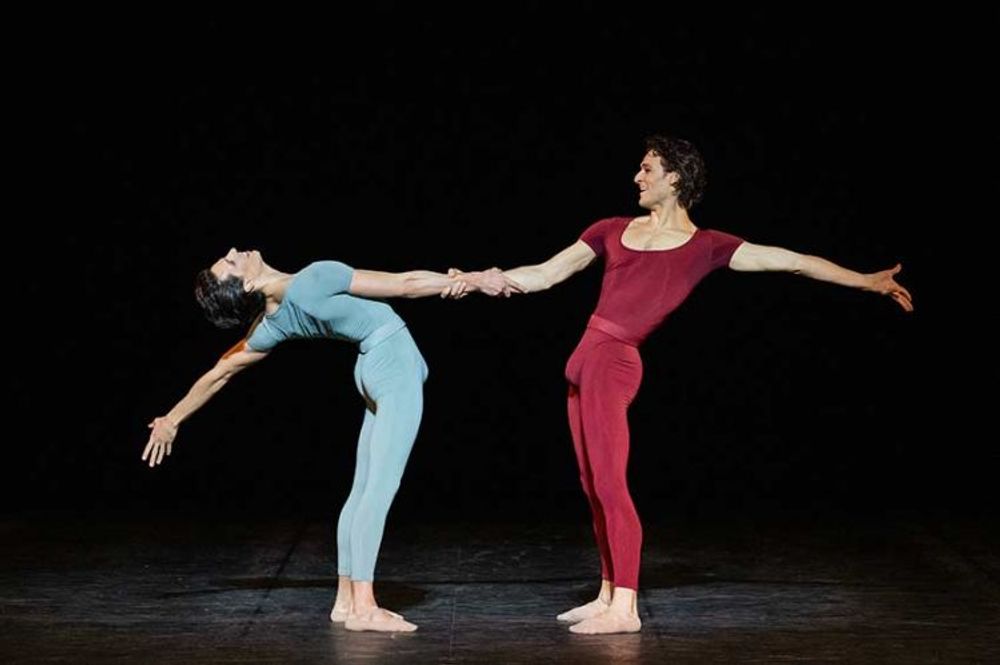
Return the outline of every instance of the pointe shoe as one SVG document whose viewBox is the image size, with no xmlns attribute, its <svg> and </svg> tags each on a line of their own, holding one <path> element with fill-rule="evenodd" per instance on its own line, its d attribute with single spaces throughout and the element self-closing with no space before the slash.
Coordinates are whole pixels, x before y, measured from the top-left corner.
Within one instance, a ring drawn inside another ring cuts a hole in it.
<svg viewBox="0 0 1000 665">
<path fill-rule="evenodd" d="M 572 632 L 579 634 L 604 634 L 637 633 L 641 628 L 641 621 L 637 615 L 622 616 L 608 612 L 596 617 L 579 622 L 568 629 Z"/>
<path fill-rule="evenodd" d="M 365 615 L 349 615 L 345 622 L 345 629 L 352 631 L 399 632 L 412 632 L 418 629 L 416 625 L 405 620 L 400 614 L 379 608 Z"/>
<path fill-rule="evenodd" d="M 606 611 L 610 604 L 598 599 L 597 599 L 586 604 L 572 609 L 560 614 L 556 617 L 558 621 L 572 623 L 576 623 L 599 615 Z"/>
</svg>

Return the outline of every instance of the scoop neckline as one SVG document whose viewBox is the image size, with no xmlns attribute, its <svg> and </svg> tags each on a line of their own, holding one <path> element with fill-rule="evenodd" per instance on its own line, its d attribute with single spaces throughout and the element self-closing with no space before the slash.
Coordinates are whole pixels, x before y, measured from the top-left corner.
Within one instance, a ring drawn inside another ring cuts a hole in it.
<svg viewBox="0 0 1000 665">
<path fill-rule="evenodd" d="M 631 218 L 624 226 L 622 230 L 618 235 L 619 242 L 620 246 L 626 250 L 637 253 L 657 253 L 668 252 L 678 250 L 687 246 L 694 240 L 695 236 L 703 230 L 700 227 L 695 230 L 685 242 L 674 247 L 655 249 L 635 249 L 628 246 L 624 243 L 623 237 L 629 226 L 637 218 Z"/>
<path fill-rule="evenodd" d="M 287 299 L 288 293 L 292 285 L 302 271 L 301 270 L 293 274 L 286 288 L 281 301 L 278 302 L 278 306 L 273 313 L 265 313 L 264 318 L 267 319 L 272 319 L 278 315 L 282 310 Z"/>
</svg>

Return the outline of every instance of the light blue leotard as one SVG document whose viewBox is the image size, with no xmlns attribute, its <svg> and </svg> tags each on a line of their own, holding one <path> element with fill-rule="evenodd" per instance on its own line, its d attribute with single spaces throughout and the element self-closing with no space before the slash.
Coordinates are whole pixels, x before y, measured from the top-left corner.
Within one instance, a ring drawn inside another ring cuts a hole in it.
<svg viewBox="0 0 1000 665">
<path fill-rule="evenodd" d="M 329 338 L 350 341 L 359 344 L 359 354 L 355 369 L 355 382 L 367 405 L 358 444 L 356 468 L 352 488 L 340 515 L 337 531 L 338 555 L 338 573 L 358 581 L 372 581 L 387 514 L 398 487 L 421 420 L 423 399 L 422 386 L 427 376 L 427 366 L 403 321 L 388 304 L 348 294 L 354 269 L 340 262 L 320 261 L 309 265 L 294 276 L 277 311 L 263 317 L 246 342 L 256 351 L 268 351 L 284 340 L 295 338 Z"/>
</svg>

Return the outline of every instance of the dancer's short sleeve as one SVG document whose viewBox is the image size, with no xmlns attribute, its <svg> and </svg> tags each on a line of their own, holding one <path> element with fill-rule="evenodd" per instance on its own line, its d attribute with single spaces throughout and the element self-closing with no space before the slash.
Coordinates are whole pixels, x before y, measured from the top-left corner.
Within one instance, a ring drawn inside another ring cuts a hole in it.
<svg viewBox="0 0 1000 665">
<path fill-rule="evenodd" d="M 349 292 L 354 270 L 349 266 L 341 262 L 328 260 L 312 263 L 301 272 L 301 291 L 314 297 L 318 295 L 323 296 L 329 296 Z"/>
<path fill-rule="evenodd" d="M 260 352 L 269 352 L 280 342 L 286 337 L 264 316 L 257 324 L 245 342 L 252 350 Z"/>
<path fill-rule="evenodd" d="M 601 256 L 605 253 L 607 240 L 612 236 L 614 231 L 617 227 L 616 222 L 620 222 L 622 218 L 607 218 L 598 221 L 591 225 L 581 234 L 580 239 L 588 245 L 595 252 L 597 256 Z"/>
<path fill-rule="evenodd" d="M 711 251 L 711 269 L 716 269 L 728 266 L 732 256 L 736 250 L 744 241 L 743 239 L 728 233 L 712 230 L 711 233 L 712 244 Z"/>
</svg>

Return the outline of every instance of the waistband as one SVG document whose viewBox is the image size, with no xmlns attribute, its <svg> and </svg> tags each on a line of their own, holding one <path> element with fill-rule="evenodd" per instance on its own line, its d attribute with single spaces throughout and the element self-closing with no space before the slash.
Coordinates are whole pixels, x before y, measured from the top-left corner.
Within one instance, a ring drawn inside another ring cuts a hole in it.
<svg viewBox="0 0 1000 665">
<path fill-rule="evenodd" d="M 376 347 L 398 331 L 404 329 L 406 326 L 402 320 L 395 320 L 382 325 L 371 333 L 359 343 L 359 349 L 360 353 L 365 353 Z"/>
<path fill-rule="evenodd" d="M 632 346 L 638 347 L 641 340 L 627 332 L 623 326 L 593 314 L 588 321 L 587 327 L 607 334 L 622 342 Z"/>
</svg>

